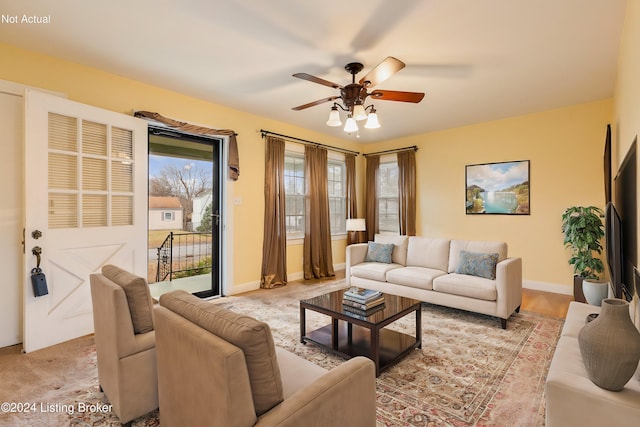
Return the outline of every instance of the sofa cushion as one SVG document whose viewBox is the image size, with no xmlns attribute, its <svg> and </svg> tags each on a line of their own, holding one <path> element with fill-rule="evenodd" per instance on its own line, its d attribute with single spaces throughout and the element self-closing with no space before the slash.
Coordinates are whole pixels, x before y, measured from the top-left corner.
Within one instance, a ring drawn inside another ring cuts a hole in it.
<svg viewBox="0 0 640 427">
<path fill-rule="evenodd" d="M 448 268 L 448 264 L 450 240 L 446 239 L 429 238 L 412 236 L 408 240 L 407 258 L 406 265 L 410 266 L 425 267 L 440 270 L 446 272 Z"/>
<path fill-rule="evenodd" d="M 407 267 L 399 268 L 388 271 L 386 277 L 388 282 L 395 284 L 429 290 L 433 290 L 433 279 L 447 273 L 441 270 L 422 267 L 408 266 Z"/>
<path fill-rule="evenodd" d="M 498 253 L 498 262 L 499 262 L 507 258 L 507 242 L 485 241 L 451 240 L 450 249 L 448 270 L 449 274 L 454 272 L 459 264 L 460 255 L 460 251 L 464 251 L 480 253 Z"/>
<path fill-rule="evenodd" d="M 481 277 L 494 280 L 496 276 L 496 266 L 498 257 L 498 253 L 478 253 L 465 251 L 461 251 L 460 256 L 459 263 L 455 271 L 455 273 Z"/>
<path fill-rule="evenodd" d="M 174 291 L 161 295 L 160 304 L 232 344 L 242 349 L 246 360 L 254 405 L 258 417 L 283 401 L 283 387 L 273 339 L 268 325 L 249 316 L 233 312 L 206 301 L 200 299 L 184 291 Z"/>
<path fill-rule="evenodd" d="M 394 248 L 394 245 L 390 243 L 389 244 L 385 244 L 373 242 L 368 242 L 368 246 L 367 251 L 364 262 L 377 262 L 389 264 L 392 263 L 392 252 Z"/>
<path fill-rule="evenodd" d="M 380 263 L 364 262 L 351 267 L 351 275 L 355 277 L 379 281 L 384 282 L 386 281 L 387 272 L 404 266 L 397 264 L 388 264 Z"/>
<path fill-rule="evenodd" d="M 434 278 L 433 283 L 433 290 L 439 292 L 456 295 L 491 301 L 495 301 L 497 298 L 496 281 L 475 276 L 452 273 Z"/>
<path fill-rule="evenodd" d="M 407 254 L 408 236 L 404 236 L 384 234 L 376 234 L 374 237 L 374 242 L 379 243 L 394 243 L 394 248 L 392 254 L 392 262 L 404 266 L 406 265 Z"/>
<path fill-rule="evenodd" d="M 114 265 L 106 265 L 102 267 L 102 274 L 108 279 L 119 286 L 124 290 L 129 308 L 135 334 L 140 334 L 149 332 L 154 330 L 153 319 L 153 304 L 148 285 L 145 279 L 120 268 Z"/>
</svg>

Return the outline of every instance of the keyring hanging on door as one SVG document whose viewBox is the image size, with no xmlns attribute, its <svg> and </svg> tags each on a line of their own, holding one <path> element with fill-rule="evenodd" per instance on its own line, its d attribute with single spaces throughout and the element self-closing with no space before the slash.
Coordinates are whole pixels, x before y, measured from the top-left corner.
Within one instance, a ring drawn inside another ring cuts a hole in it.
<svg viewBox="0 0 640 427">
<path fill-rule="evenodd" d="M 32 248 L 33 255 L 35 255 L 37 259 L 37 263 L 36 267 L 31 270 L 31 280 L 35 297 L 43 296 L 48 294 L 48 289 L 45 275 L 40 267 L 41 259 L 42 247 L 36 246 Z"/>
</svg>

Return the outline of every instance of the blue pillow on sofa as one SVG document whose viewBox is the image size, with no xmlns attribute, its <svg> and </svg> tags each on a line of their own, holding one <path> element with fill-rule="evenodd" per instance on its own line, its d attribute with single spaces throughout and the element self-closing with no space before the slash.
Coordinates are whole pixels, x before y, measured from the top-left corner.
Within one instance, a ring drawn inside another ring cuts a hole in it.
<svg viewBox="0 0 640 427">
<path fill-rule="evenodd" d="M 460 256 L 459 263 L 454 273 L 476 276 L 494 280 L 496 276 L 496 265 L 498 261 L 499 253 L 477 253 L 465 251 L 460 251 Z"/>
<path fill-rule="evenodd" d="M 365 258 L 365 262 L 369 262 L 392 263 L 392 254 L 394 247 L 393 243 L 386 244 L 371 242 L 371 240 L 368 244 L 367 253 Z"/>
</svg>

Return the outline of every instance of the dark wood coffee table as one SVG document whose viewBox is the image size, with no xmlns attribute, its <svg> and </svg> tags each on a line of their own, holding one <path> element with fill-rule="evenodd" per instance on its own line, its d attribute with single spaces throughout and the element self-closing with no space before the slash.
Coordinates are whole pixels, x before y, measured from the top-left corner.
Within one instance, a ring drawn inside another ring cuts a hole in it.
<svg viewBox="0 0 640 427">
<path fill-rule="evenodd" d="M 358 356 L 365 356 L 374 361 L 376 368 L 376 376 L 397 362 L 415 348 L 421 348 L 421 301 L 389 294 L 384 294 L 385 302 L 384 307 L 367 317 L 356 315 L 343 309 L 343 295 L 346 289 L 343 289 L 300 301 L 300 329 L 301 343 L 305 344 L 309 342 L 316 344 L 346 358 Z M 411 313 L 415 311 L 415 337 L 385 328 L 389 324 Z M 307 333 L 306 328 L 306 310 L 311 310 L 331 317 L 331 324 Z"/>
</svg>

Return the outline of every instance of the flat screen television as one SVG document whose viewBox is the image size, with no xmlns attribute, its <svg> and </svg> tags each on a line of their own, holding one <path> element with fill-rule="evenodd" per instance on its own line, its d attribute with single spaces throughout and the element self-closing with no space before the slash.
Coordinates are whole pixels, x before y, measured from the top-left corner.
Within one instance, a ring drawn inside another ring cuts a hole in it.
<svg viewBox="0 0 640 427">
<path fill-rule="evenodd" d="M 620 258 L 616 258 L 615 252 L 613 263 L 622 262 L 622 272 L 619 279 L 614 279 L 621 282 L 621 289 L 616 290 L 615 297 L 631 301 L 634 294 L 634 269 L 637 265 L 637 194 L 636 151 L 637 141 L 634 141 L 619 169 L 614 182 L 614 206 L 620 218 L 620 238 L 622 245 Z M 614 239 L 615 231 L 610 231 Z"/>
</svg>

